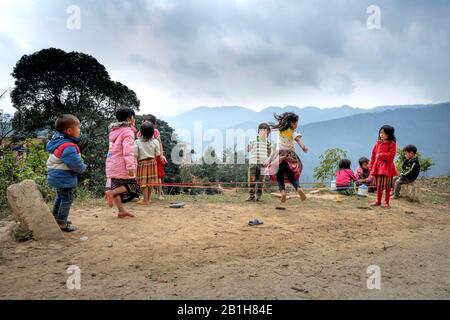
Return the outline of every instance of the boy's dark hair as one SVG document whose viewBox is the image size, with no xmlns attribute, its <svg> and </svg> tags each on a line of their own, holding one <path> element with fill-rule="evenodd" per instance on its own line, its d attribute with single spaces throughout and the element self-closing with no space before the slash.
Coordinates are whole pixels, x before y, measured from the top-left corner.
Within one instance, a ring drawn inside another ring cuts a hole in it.
<svg viewBox="0 0 450 320">
<path fill-rule="evenodd" d="M 391 126 L 387 125 L 383 125 L 379 130 L 379 134 L 380 133 L 382 129 L 383 130 L 387 136 L 390 141 L 396 142 L 396 138 L 394 132 L 395 134 L 395 129 Z"/>
<path fill-rule="evenodd" d="M 280 131 L 284 131 L 290 128 L 292 122 L 298 122 L 299 118 L 299 116 L 292 112 L 286 112 L 280 115 L 274 114 L 274 118 L 279 122 L 276 124 L 271 124 L 272 129 L 277 129 Z"/>
<path fill-rule="evenodd" d="M 369 159 L 365 157 L 361 157 L 359 160 L 359 164 L 362 169 L 363 164 L 365 163 L 369 163 Z"/>
<path fill-rule="evenodd" d="M 119 108 L 116 112 L 115 114 L 117 121 L 121 122 L 125 122 L 126 121 L 130 118 L 135 117 L 135 113 L 133 109 L 129 108 Z"/>
<path fill-rule="evenodd" d="M 142 124 L 140 130 L 142 137 L 144 141 L 148 141 L 153 138 L 154 132 L 154 127 L 152 123 L 147 121 Z"/>
<path fill-rule="evenodd" d="M 258 128 L 258 132 L 263 129 L 266 129 L 267 130 L 267 134 L 270 134 L 271 130 L 270 126 L 268 126 L 270 125 L 266 123 L 263 123 L 259 124 Z"/>
<path fill-rule="evenodd" d="M 147 114 L 149 115 L 144 116 L 144 121 L 148 121 L 154 125 L 155 127 L 157 124 L 157 120 L 155 116 L 151 114 Z"/>
<path fill-rule="evenodd" d="M 62 133 L 69 128 L 73 127 L 79 123 L 79 119 L 75 116 L 70 114 L 63 114 L 59 116 L 55 122 L 55 127 L 56 131 L 58 131 Z"/>
<path fill-rule="evenodd" d="M 350 169 L 351 167 L 351 161 L 347 159 L 342 159 L 341 161 L 340 159 L 338 166 L 340 170 L 346 169 Z"/>
<path fill-rule="evenodd" d="M 417 152 L 417 147 L 413 145 L 410 144 L 410 145 L 405 146 L 403 149 L 404 152 L 413 152 L 415 155 Z"/>
</svg>

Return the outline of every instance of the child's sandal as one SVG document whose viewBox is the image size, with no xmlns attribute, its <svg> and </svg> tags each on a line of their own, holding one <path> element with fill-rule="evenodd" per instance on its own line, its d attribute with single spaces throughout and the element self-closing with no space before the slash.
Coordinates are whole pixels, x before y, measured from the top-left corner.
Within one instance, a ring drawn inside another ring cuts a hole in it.
<svg viewBox="0 0 450 320">
<path fill-rule="evenodd" d="M 60 226 L 61 231 L 66 232 L 73 232 L 77 230 L 77 228 L 73 225 L 69 223 L 67 223 L 65 227 L 62 227 Z"/>
</svg>

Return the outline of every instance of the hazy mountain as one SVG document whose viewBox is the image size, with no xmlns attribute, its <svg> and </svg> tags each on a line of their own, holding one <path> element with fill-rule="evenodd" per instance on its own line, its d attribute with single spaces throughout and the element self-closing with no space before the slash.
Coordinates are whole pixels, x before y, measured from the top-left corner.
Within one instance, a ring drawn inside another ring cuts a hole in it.
<svg viewBox="0 0 450 320">
<path fill-rule="evenodd" d="M 397 144 L 402 147 L 408 144 L 415 144 L 422 155 L 426 157 L 432 157 L 436 164 L 428 174 L 435 175 L 450 174 L 450 102 L 426 108 L 412 109 L 399 109 L 361 114 L 333 120 L 309 124 L 300 128 L 304 136 L 304 141 L 311 150 L 308 154 L 300 153 L 305 166 L 304 178 L 312 179 L 313 169 L 319 162 L 318 156 L 328 148 L 339 147 L 348 151 L 349 158 L 352 162 L 352 169 L 356 168 L 359 157 L 364 156 L 370 158 L 372 147 L 376 141 L 379 128 L 385 124 L 393 125 L 396 130 Z"/>
<path fill-rule="evenodd" d="M 166 121 L 175 129 L 183 129 L 193 130 L 194 121 L 201 121 L 204 129 L 215 128 L 219 129 L 234 128 L 255 128 L 260 122 L 269 122 L 273 121 L 273 114 L 287 112 L 287 111 L 294 112 L 300 115 L 300 123 L 304 125 L 315 122 L 330 120 L 369 112 L 379 112 L 391 109 L 406 108 L 423 108 L 430 105 L 410 105 L 388 106 L 382 106 L 371 109 L 356 108 L 346 105 L 343 106 L 323 109 L 316 107 L 306 107 L 300 108 L 295 106 L 277 107 L 268 107 L 258 112 L 244 107 L 236 106 L 212 107 L 198 107 L 176 116 L 168 117 L 161 117 L 161 119 Z"/>
<path fill-rule="evenodd" d="M 304 134 L 304 141 L 311 151 L 307 154 L 300 152 L 304 167 L 303 181 L 313 179 L 313 169 L 319 164 L 319 156 L 328 148 L 338 147 L 347 150 L 352 163 L 352 168 L 356 169 L 358 157 L 365 156 L 370 157 L 372 148 L 377 139 L 378 129 L 385 124 L 389 124 L 395 127 L 399 147 L 408 144 L 415 144 L 423 156 L 432 157 L 437 165 L 430 170 L 430 175 L 450 174 L 450 102 L 436 105 L 386 106 L 368 110 L 353 108 L 346 106 L 331 109 L 305 108 L 297 109 L 301 119 L 317 119 L 321 116 L 324 119 L 354 112 L 355 114 L 335 119 L 305 124 L 301 123 L 299 129 Z M 207 118 L 214 117 L 214 121 L 203 128 L 214 127 L 214 124 L 225 123 L 229 124 L 233 123 L 233 115 L 253 114 L 254 118 L 261 113 L 266 115 L 266 121 L 271 118 L 268 115 L 281 110 L 295 111 L 294 107 L 279 108 L 273 107 L 265 109 L 259 113 L 241 107 L 229 107 L 227 108 L 205 108 L 194 110 L 184 120 L 184 128 L 189 127 L 188 121 L 197 117 Z M 233 128 L 254 129 L 259 121 L 251 118 L 245 122 L 232 126 Z M 171 126 L 178 126 L 168 120 Z"/>
</svg>

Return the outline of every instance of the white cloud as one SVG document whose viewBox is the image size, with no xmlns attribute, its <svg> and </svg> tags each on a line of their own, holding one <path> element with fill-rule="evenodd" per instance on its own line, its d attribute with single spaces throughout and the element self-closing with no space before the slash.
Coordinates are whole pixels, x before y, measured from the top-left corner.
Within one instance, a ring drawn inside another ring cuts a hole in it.
<svg viewBox="0 0 450 320">
<path fill-rule="evenodd" d="M 0 1 L 0 34 L 6 34 L 15 51 L 0 41 L 0 70 L 7 70 L 0 75 L 0 88 L 11 85 L 10 71 L 21 55 L 52 46 L 68 51 L 75 50 L 91 54 L 107 67 L 113 79 L 122 82 L 136 91 L 142 103 L 142 110 L 163 115 L 171 115 L 196 106 L 241 105 L 259 109 L 272 105 L 288 105 L 329 107 L 344 104 L 360 107 L 372 107 L 377 105 L 411 103 L 430 103 L 450 100 L 448 85 L 450 81 L 450 18 L 450 5 L 444 1 L 416 1 L 412 3 L 378 0 L 382 16 L 382 29 L 374 31 L 366 28 L 366 9 L 370 2 L 363 0 L 317 2 L 289 0 L 284 1 L 222 0 L 209 1 L 193 0 L 113 0 L 100 2 L 83 0 L 39 1 Z M 72 31 L 65 28 L 67 16 L 66 7 L 72 4 L 80 5 L 82 15 L 81 31 Z M 2 52 L 9 52 L 7 60 Z"/>
</svg>

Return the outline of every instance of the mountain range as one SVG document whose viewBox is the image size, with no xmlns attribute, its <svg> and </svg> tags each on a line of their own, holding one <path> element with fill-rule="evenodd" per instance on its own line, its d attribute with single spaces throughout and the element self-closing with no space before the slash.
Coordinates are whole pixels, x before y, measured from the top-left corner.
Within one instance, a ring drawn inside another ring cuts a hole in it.
<svg viewBox="0 0 450 320">
<path fill-rule="evenodd" d="M 310 151 L 306 154 L 298 150 L 304 164 L 303 181 L 313 180 L 313 170 L 319 163 L 319 156 L 328 148 L 341 148 L 347 151 L 352 164 L 352 168 L 356 169 L 358 159 L 362 156 L 370 157 L 372 147 L 376 141 L 379 128 L 386 123 L 395 127 L 398 146 L 402 147 L 408 144 L 416 145 L 420 153 L 426 157 L 431 157 L 436 164 L 429 172 L 430 176 L 450 174 L 450 102 L 431 105 L 412 105 L 382 106 L 371 109 L 364 109 L 347 106 L 325 109 L 314 107 L 307 107 L 301 108 L 293 106 L 282 107 L 270 107 L 258 112 L 242 107 L 199 107 L 175 117 L 161 117 L 175 129 L 184 129 L 193 130 L 194 121 L 202 121 L 203 129 L 217 128 L 223 131 L 228 128 L 256 129 L 260 122 L 273 122 L 273 113 L 280 113 L 288 111 L 294 112 L 300 116 L 300 122 L 298 130 L 303 133 L 303 139 Z"/>
</svg>

